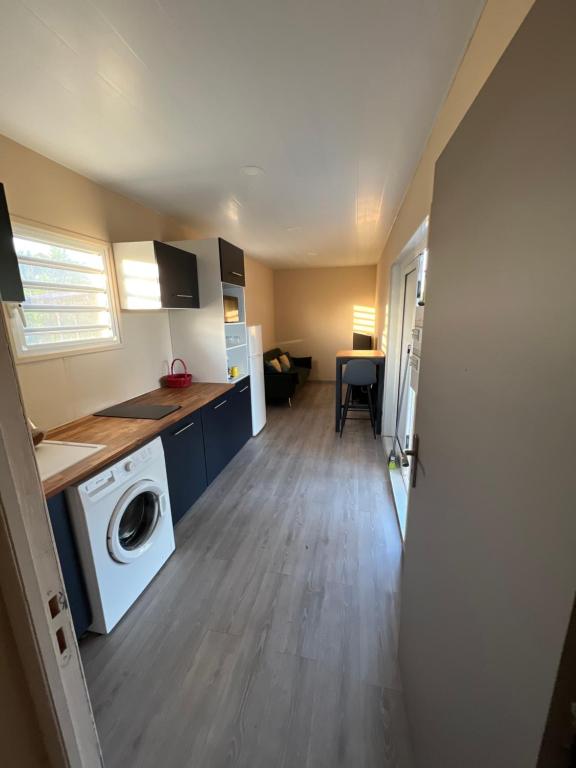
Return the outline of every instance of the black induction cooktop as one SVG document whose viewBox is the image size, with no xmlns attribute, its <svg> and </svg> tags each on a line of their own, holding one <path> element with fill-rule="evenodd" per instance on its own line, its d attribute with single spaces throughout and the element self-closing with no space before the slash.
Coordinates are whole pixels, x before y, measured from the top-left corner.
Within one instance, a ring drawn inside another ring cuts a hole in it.
<svg viewBox="0 0 576 768">
<path fill-rule="evenodd" d="M 181 408 L 180 404 L 170 406 L 147 404 L 121 403 L 95 413 L 94 416 L 126 418 L 159 420 Z"/>
</svg>

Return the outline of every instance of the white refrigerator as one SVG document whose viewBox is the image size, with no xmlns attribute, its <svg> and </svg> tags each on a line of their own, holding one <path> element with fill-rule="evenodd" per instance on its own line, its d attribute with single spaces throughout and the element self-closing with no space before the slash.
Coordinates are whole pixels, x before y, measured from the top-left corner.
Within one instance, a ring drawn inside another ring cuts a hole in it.
<svg viewBox="0 0 576 768">
<path fill-rule="evenodd" d="M 251 391 L 252 425 L 254 436 L 258 434 L 264 427 L 266 423 L 266 410 L 264 384 L 263 355 L 262 342 L 262 329 L 261 325 L 254 325 L 252 326 L 247 326 L 248 336 L 249 370 L 250 375 Z"/>
</svg>

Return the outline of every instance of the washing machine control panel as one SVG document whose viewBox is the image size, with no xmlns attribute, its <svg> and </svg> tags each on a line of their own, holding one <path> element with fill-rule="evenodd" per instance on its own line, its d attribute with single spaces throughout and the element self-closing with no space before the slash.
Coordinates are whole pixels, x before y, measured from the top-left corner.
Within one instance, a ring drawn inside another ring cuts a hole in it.
<svg viewBox="0 0 576 768">
<path fill-rule="evenodd" d="M 163 456 L 163 451 L 160 437 L 149 443 L 97 475 L 81 484 L 79 488 L 80 492 L 94 499 L 108 492 L 119 485 L 123 484 L 150 462 L 157 459 L 159 454 Z"/>
</svg>

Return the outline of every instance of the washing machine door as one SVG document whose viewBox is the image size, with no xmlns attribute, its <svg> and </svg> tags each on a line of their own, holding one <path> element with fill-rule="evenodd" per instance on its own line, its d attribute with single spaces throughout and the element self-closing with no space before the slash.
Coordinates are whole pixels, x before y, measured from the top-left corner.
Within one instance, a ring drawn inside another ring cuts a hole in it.
<svg viewBox="0 0 576 768">
<path fill-rule="evenodd" d="M 111 517 L 108 529 L 107 540 L 109 553 L 118 562 L 128 564 L 140 557 L 152 546 L 155 537 L 155 533 L 166 510 L 166 495 L 157 483 L 151 480 L 141 480 L 127 490 L 119 500 Z"/>
</svg>

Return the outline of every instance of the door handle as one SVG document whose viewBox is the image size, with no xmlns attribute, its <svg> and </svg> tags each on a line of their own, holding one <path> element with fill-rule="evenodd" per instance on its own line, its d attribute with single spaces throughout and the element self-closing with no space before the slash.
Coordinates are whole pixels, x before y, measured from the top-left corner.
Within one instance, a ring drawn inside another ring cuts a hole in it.
<svg viewBox="0 0 576 768">
<path fill-rule="evenodd" d="M 240 392 L 241 393 L 249 389 L 249 385 L 246 386 L 238 392 Z"/>
<path fill-rule="evenodd" d="M 214 406 L 214 410 L 218 409 L 219 408 L 227 403 L 227 400 L 225 400 L 218 404 L 219 405 Z"/>
<path fill-rule="evenodd" d="M 193 299 L 194 297 L 194 295 L 184 294 L 175 294 L 176 297 L 181 298 L 186 298 Z"/>
<path fill-rule="evenodd" d="M 412 449 L 408 450 L 404 452 L 406 456 L 411 456 L 413 459 L 410 472 L 410 485 L 412 488 L 416 487 L 417 477 L 418 458 L 419 450 L 419 438 L 418 434 L 414 434 L 412 442 Z"/>
<path fill-rule="evenodd" d="M 174 433 L 174 436 L 177 436 L 184 432 L 190 428 L 194 426 L 194 422 L 192 422 L 187 425 L 183 427 Z"/>
<path fill-rule="evenodd" d="M 166 496 L 165 494 L 161 494 L 159 498 L 160 514 L 163 517 L 166 513 Z"/>
<path fill-rule="evenodd" d="M 231 271 L 230 274 L 231 274 L 238 277 L 243 278 L 245 274 L 234 271 Z"/>
</svg>

